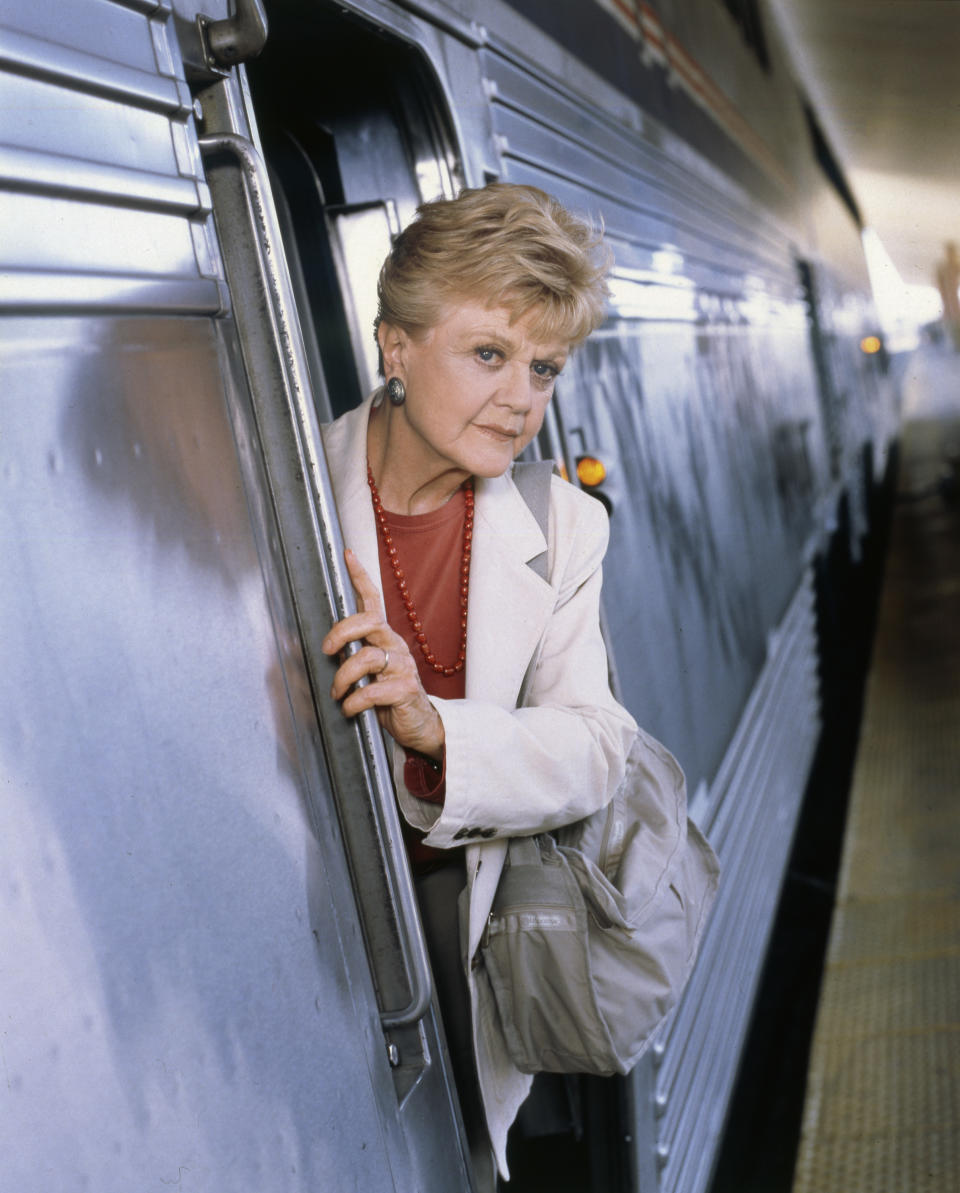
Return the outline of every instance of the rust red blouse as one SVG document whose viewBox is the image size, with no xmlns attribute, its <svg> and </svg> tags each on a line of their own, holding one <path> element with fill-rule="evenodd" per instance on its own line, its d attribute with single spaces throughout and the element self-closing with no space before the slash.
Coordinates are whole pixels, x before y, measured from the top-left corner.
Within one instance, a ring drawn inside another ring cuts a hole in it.
<svg viewBox="0 0 960 1193">
<path fill-rule="evenodd" d="M 418 616 L 437 661 L 453 666 L 460 646 L 460 569 L 466 496 L 461 489 L 446 504 L 431 513 L 406 516 L 385 511 L 386 520 Z M 379 563 L 388 625 L 403 637 L 417 662 L 420 678 L 426 693 L 446 699 L 459 699 L 465 696 L 465 672 L 449 677 L 436 673 L 424 658 L 407 615 L 382 537 L 378 535 Z M 424 757 L 408 751 L 404 781 L 411 794 L 434 803 L 444 802 L 444 777 Z M 451 850 L 436 850 L 422 844 L 422 835 L 401 819 L 409 856 L 415 870 L 422 871 L 438 860 L 450 858 Z"/>
</svg>

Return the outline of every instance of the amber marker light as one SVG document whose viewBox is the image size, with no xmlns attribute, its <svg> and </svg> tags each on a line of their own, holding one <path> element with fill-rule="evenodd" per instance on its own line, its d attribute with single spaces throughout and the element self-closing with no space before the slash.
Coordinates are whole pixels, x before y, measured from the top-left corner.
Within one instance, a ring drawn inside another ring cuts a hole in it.
<svg viewBox="0 0 960 1193">
<path fill-rule="evenodd" d="M 860 340 L 860 345 L 861 351 L 868 355 L 872 355 L 881 351 L 882 345 L 881 341 L 876 335 L 869 335 Z"/>
<path fill-rule="evenodd" d="M 606 468 L 602 461 L 592 456 L 582 456 L 577 459 L 576 471 L 578 479 L 585 487 L 592 488 L 601 484 L 606 478 Z"/>
</svg>

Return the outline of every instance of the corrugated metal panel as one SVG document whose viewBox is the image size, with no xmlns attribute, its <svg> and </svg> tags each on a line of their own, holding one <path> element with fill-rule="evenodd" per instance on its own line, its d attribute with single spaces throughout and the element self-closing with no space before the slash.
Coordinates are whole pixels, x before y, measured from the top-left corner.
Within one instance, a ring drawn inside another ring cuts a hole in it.
<svg viewBox="0 0 960 1193">
<path fill-rule="evenodd" d="M 684 323 L 652 318 L 626 322 L 597 333 L 567 365 L 555 401 L 573 454 L 599 455 L 608 469 L 602 492 L 612 504 L 610 551 L 604 577 L 605 602 L 623 697 L 635 716 L 678 755 L 692 785 L 712 781 L 764 662 L 768 630 L 780 621 L 803 572 L 802 549 L 813 525 L 812 497 L 816 490 L 816 409 L 802 323 L 774 328 Z"/>
<path fill-rule="evenodd" d="M 669 242 L 695 262 L 699 284 L 729 290 L 731 265 L 736 278 L 757 269 L 790 293 L 796 286 L 784 248 L 785 236 L 770 215 L 718 172 L 708 185 L 658 148 L 649 135 L 613 121 L 579 97 L 574 100 L 528 70 L 504 47 L 483 52 L 484 71 L 504 177 L 513 181 L 535 181 L 575 209 L 602 210 L 608 235 L 617 243 L 619 265 L 626 267 L 650 266 L 649 255 Z"/>
<path fill-rule="evenodd" d="M 723 869 L 720 892 L 704 947 L 685 996 L 653 1051 L 657 1065 L 655 1103 L 659 1115 L 658 1140 L 662 1193 L 699 1193 L 706 1188 L 736 1074 L 759 974 L 758 960 L 765 952 L 808 769 L 819 732 L 812 581 L 808 572 L 771 644 L 769 657 L 714 784 L 691 808 L 717 850 Z"/>
<path fill-rule="evenodd" d="M 210 221 L 211 205 L 197 150 L 192 100 L 172 44 L 171 9 L 165 4 L 99 1 L 93 4 L 22 5 L 6 13 L 0 32 L 0 104 L 6 114 L 0 147 L 0 309 L 28 311 L 122 310 L 196 314 L 220 312 L 226 305 L 226 290 Z"/>
</svg>

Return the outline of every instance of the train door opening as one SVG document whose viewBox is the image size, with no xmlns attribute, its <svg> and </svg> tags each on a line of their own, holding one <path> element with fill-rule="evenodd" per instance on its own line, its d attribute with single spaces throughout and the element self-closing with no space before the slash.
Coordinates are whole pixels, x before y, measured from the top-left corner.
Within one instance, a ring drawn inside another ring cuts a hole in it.
<svg viewBox="0 0 960 1193">
<path fill-rule="evenodd" d="M 286 0 L 270 7 L 270 36 L 263 56 L 248 66 L 253 102 L 272 181 L 309 358 L 322 419 L 332 418 L 355 406 L 378 382 L 374 321 L 378 270 L 394 238 L 422 201 L 454 195 L 462 184 L 450 121 L 426 61 L 415 47 L 386 36 L 338 9 L 318 5 L 307 9 Z"/>
</svg>

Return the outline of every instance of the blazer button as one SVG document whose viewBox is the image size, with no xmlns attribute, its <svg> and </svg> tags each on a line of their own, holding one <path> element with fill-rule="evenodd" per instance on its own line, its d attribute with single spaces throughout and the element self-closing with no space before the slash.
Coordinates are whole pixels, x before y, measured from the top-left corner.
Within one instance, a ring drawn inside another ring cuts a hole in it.
<svg viewBox="0 0 960 1193">
<path fill-rule="evenodd" d="M 472 835 L 473 830 L 465 827 L 462 827 L 454 833 L 453 838 L 455 840 L 461 840 L 468 836 Z"/>
<path fill-rule="evenodd" d="M 488 839 L 494 837 L 496 834 L 497 830 L 493 828 L 485 828 L 480 830 L 479 835 L 483 838 Z"/>
</svg>

